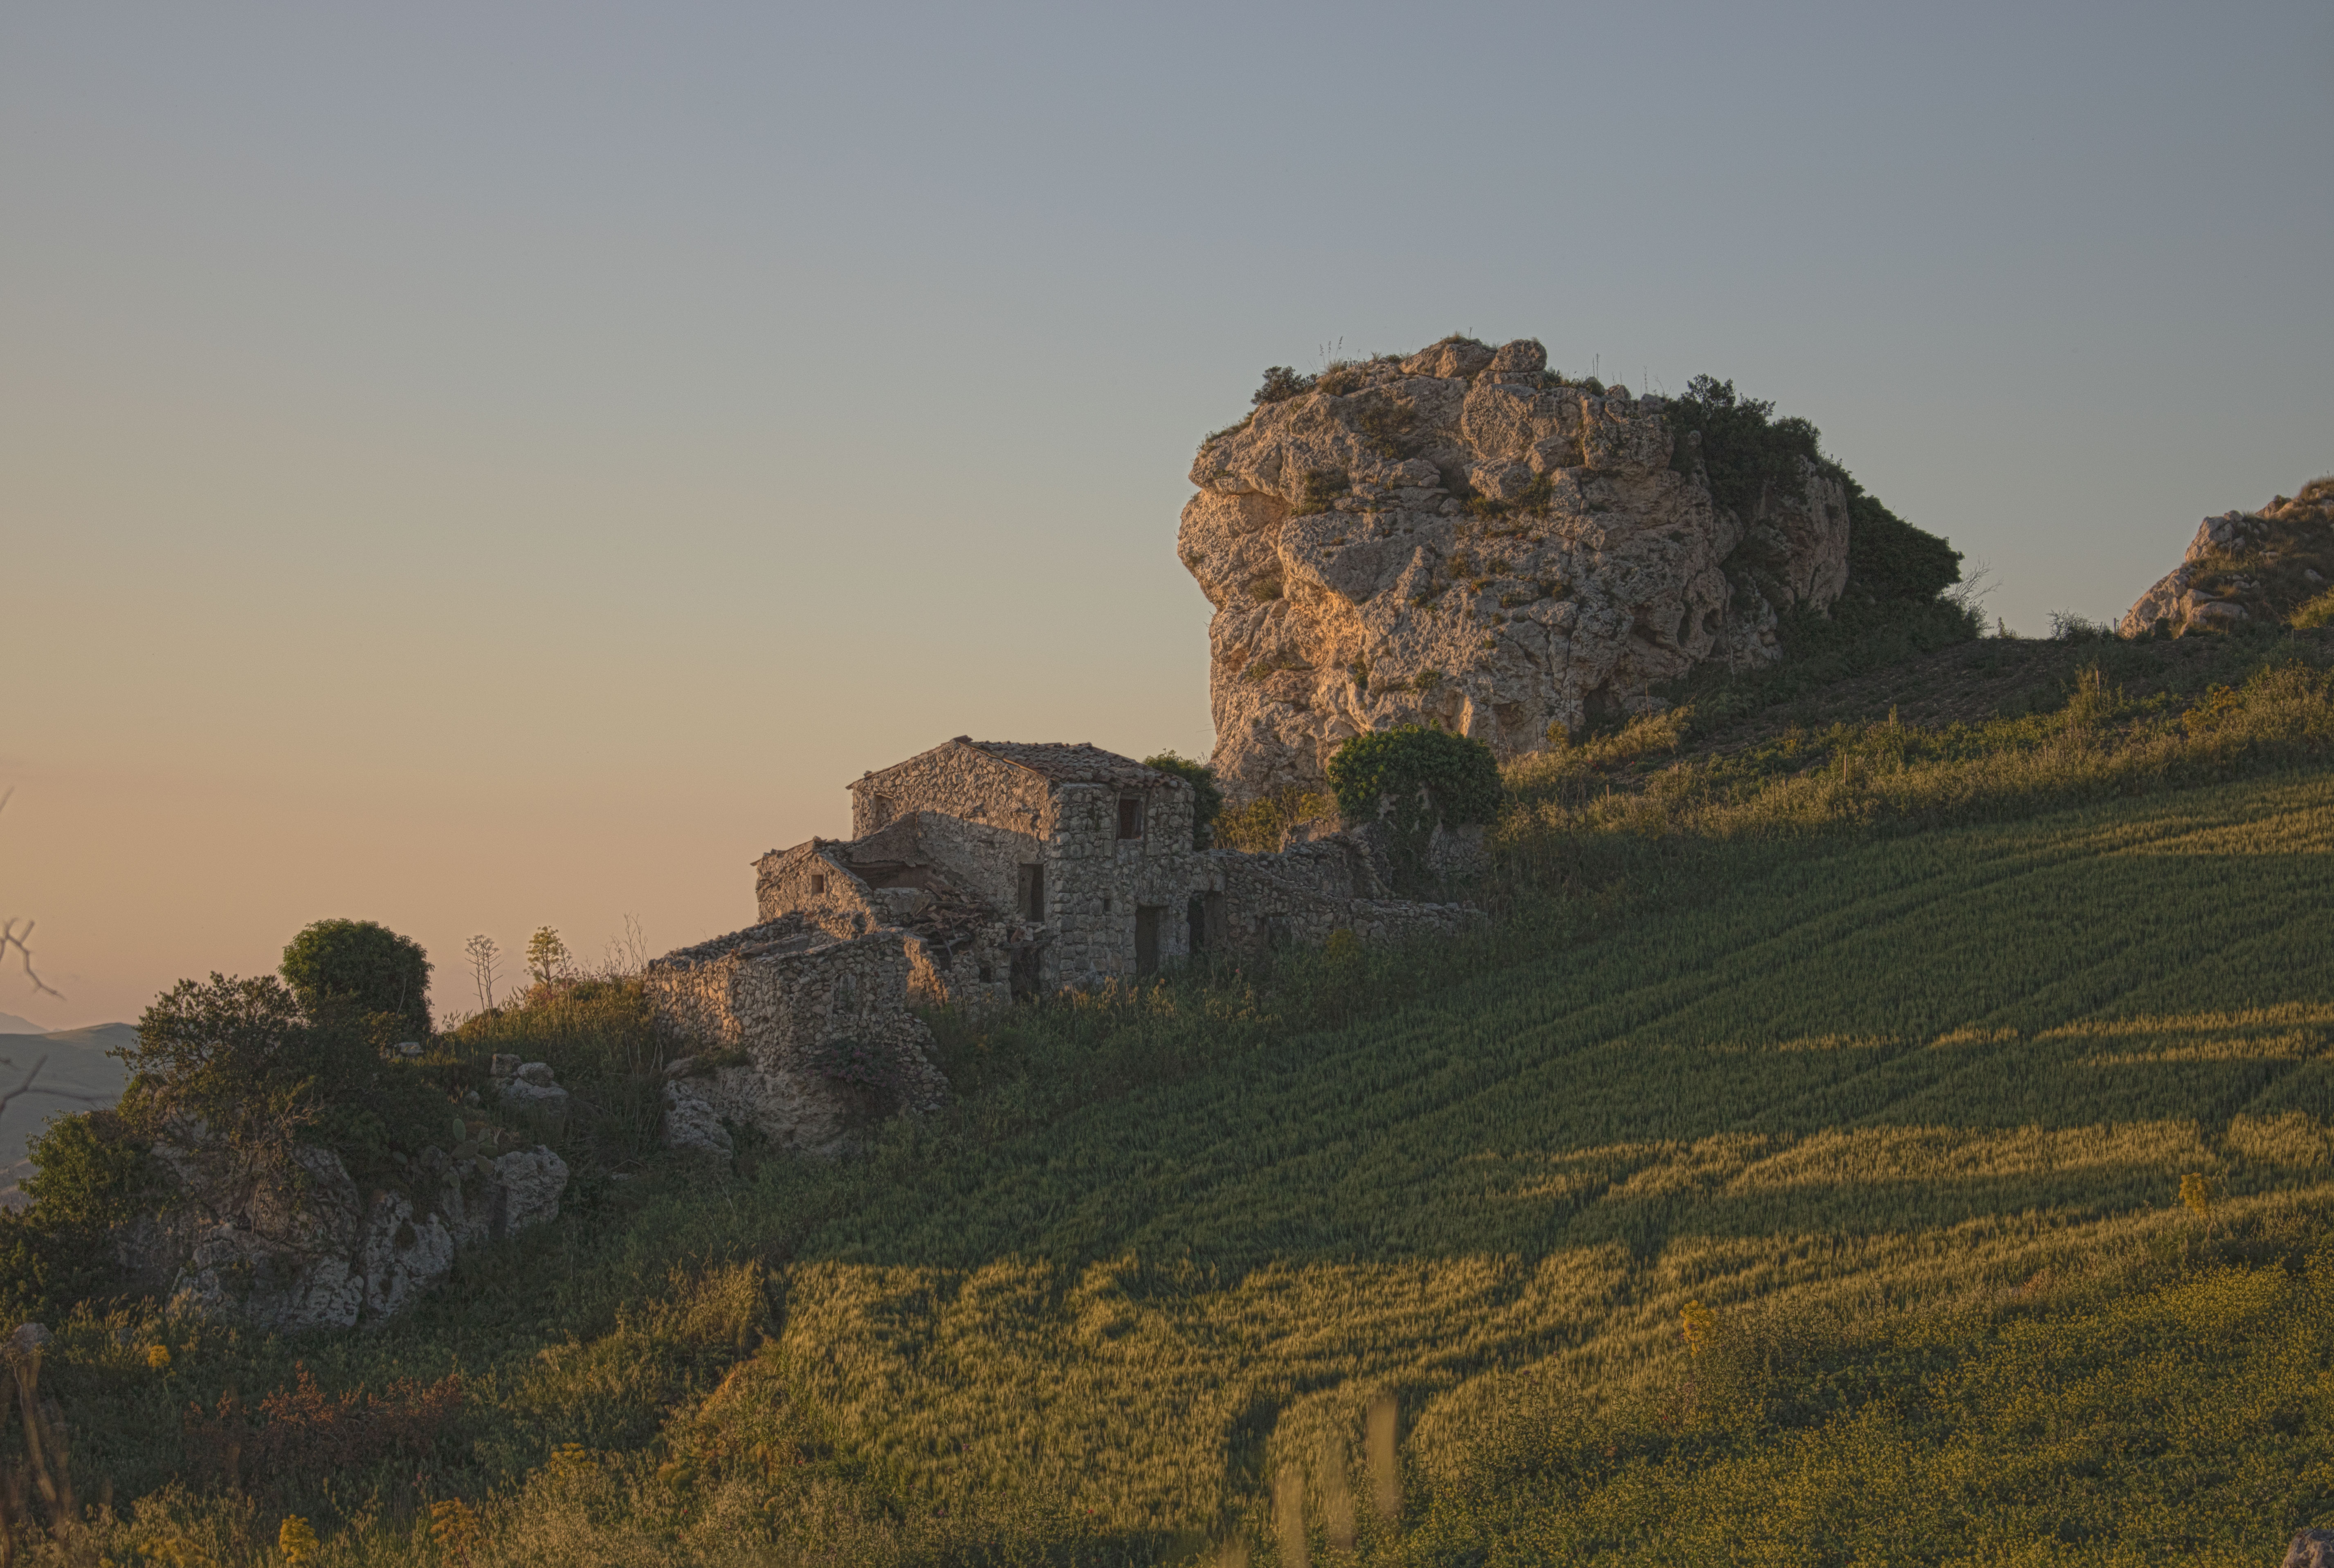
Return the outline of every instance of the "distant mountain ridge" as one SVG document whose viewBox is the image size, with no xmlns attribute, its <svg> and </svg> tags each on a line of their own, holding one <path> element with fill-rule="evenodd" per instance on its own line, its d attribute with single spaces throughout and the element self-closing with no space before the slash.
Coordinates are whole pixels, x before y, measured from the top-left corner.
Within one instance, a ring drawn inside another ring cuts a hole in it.
<svg viewBox="0 0 2334 1568">
<path fill-rule="evenodd" d="M 44 1027 L 15 1015 L 0 1012 L 0 1035 L 23 1034 L 41 1034 L 49 1033 Z"/>
<path fill-rule="evenodd" d="M 56 1090 L 57 1093 L 31 1092 L 15 1099 L 0 1111 L 0 1207 L 18 1207 L 24 1200 L 17 1185 L 30 1172 L 27 1153 L 52 1117 L 111 1104 L 118 1099 L 127 1073 L 123 1062 L 107 1053 L 136 1043 L 136 1031 L 128 1024 L 113 1023 L 53 1032 L 0 1031 L 0 1083 L 13 1091 L 38 1063 L 35 1090 Z"/>
</svg>

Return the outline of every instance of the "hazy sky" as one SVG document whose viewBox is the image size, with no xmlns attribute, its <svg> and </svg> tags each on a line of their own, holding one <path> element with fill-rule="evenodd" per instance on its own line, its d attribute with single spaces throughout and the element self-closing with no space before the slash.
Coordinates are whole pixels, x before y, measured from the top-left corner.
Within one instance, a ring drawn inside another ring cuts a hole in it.
<svg viewBox="0 0 2334 1568">
<path fill-rule="evenodd" d="M 0 8 L 0 915 L 29 916 L 55 1000 L 0 976 L 0 1007 L 57 1026 L 131 1016 L 178 976 L 266 971 L 299 926 L 327 915 L 381 919 L 431 949 L 440 1011 L 475 1005 L 458 948 L 477 930 L 516 948 L 541 923 L 594 955 L 633 913 L 657 951 L 750 920 L 752 855 L 848 825 L 844 781 L 958 734 L 1207 752 L 1205 604 L 1172 549 L 1196 438 L 1241 415 L 1264 365 L 1418 346 L 1448 332 L 1544 340 L 1557 366 L 1661 390 L 1707 370 L 1811 420 L 1869 489 L 1995 571 L 1992 610 L 2031 632 L 2057 608 L 2114 616 L 2175 561 L 2198 520 L 2334 470 L 2334 7 L 2291 5 L 1423 6 L 107 5 Z"/>
</svg>

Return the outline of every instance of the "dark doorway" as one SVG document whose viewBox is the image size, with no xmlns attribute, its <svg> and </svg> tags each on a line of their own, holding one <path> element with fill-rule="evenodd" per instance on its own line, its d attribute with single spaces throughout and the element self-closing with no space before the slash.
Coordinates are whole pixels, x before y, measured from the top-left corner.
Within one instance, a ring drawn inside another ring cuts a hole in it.
<svg viewBox="0 0 2334 1568">
<path fill-rule="evenodd" d="M 1229 936 L 1224 911 L 1224 895 L 1219 891 L 1194 896 L 1189 902 L 1187 915 L 1190 929 L 1189 950 L 1193 957 L 1224 947 Z"/>
<path fill-rule="evenodd" d="M 1008 979 L 1011 997 L 1018 1002 L 1037 996 L 1040 986 L 1040 950 L 1035 944 L 1015 948 L 1011 954 Z"/>
<path fill-rule="evenodd" d="M 1136 973 L 1139 976 L 1154 975 L 1159 967 L 1160 917 L 1163 910 L 1159 906 L 1138 906 L 1135 914 Z"/>
<path fill-rule="evenodd" d="M 1045 908 L 1043 864 L 1018 866 L 1017 898 L 1022 918 L 1033 921 L 1042 921 L 1046 919 Z"/>
</svg>

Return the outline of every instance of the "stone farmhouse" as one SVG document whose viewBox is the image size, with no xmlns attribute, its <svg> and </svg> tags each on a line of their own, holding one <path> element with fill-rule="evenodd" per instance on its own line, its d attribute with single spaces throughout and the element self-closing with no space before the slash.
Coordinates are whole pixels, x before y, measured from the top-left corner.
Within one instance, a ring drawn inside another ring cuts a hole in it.
<svg viewBox="0 0 2334 1568">
<path fill-rule="evenodd" d="M 1383 854 L 1365 833 L 1334 832 L 1264 855 L 1194 846 L 1194 794 L 1185 779 L 1088 745 L 979 742 L 963 736 L 851 784 L 854 838 L 809 841 L 755 861 L 757 925 L 655 960 L 645 976 L 667 1028 L 709 1049 L 679 1062 L 667 1089 L 667 1140 L 685 1147 L 728 1148 L 726 1125 L 751 1124 L 777 1143 L 816 1151 L 840 1147 L 856 1111 L 875 1102 L 932 1103 L 944 1089 L 915 1006 L 989 1007 L 1055 991 L 1138 980 L 1204 954 L 1246 955 L 1288 945 L 1317 945 L 1340 929 L 1373 944 L 1455 928 L 1481 916 L 1470 907 L 1394 899 Z"/>
</svg>

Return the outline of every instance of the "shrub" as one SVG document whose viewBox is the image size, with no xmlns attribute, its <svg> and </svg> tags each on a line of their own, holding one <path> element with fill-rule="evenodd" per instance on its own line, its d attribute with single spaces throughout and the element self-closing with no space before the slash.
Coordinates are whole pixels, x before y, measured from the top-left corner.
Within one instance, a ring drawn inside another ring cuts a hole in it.
<svg viewBox="0 0 2334 1568">
<path fill-rule="evenodd" d="M 1211 827 L 1222 811 L 1222 795 L 1210 767 L 1168 750 L 1144 759 L 1145 765 L 1175 774 L 1190 784 L 1193 792 L 1193 849 L 1206 849 L 1209 845 Z"/>
<path fill-rule="evenodd" d="M 1865 490 L 1846 468 L 1822 453 L 1818 428 L 1801 418 L 1772 418 L 1773 403 L 1741 397 L 1731 384 L 1705 375 L 1693 378 L 1685 395 L 1665 404 L 1664 417 L 1676 437 L 1672 466 L 1691 472 L 1697 446 L 1715 504 L 1749 523 L 1772 490 L 1798 491 L 1808 464 L 1837 481 L 1846 492 L 1849 517 L 1848 582 L 1840 598 L 1825 614 L 1799 610 L 1785 614 L 1779 630 L 1789 656 L 1782 668 L 1748 682 L 1769 700 L 1978 636 L 1982 625 L 1972 605 L 1939 597 L 1961 579 L 1961 555 L 1948 542 L 1909 524 Z M 1760 561 L 1755 540 L 1738 552 L 1729 569 L 1754 580 L 1772 563 Z M 1700 700 L 1727 678 L 1713 671 L 1693 682 Z"/>
<path fill-rule="evenodd" d="M 468 1056 L 503 1053 L 547 1063 L 575 1101 L 561 1127 L 546 1130 L 549 1140 L 573 1165 L 581 1159 L 603 1168 L 637 1159 L 658 1147 L 666 1044 L 641 983 L 636 976 L 577 980 L 534 987 L 520 1003 L 488 1011 L 465 1020 L 447 1035 L 448 1042 Z"/>
<path fill-rule="evenodd" d="M 393 1380 L 381 1393 L 361 1388 L 327 1395 L 304 1363 L 295 1363 L 294 1383 L 265 1395 L 256 1411 L 247 1411 L 232 1389 L 221 1396 L 211 1410 L 196 1404 L 186 1418 L 185 1433 L 191 1466 L 197 1474 L 281 1503 L 324 1483 L 369 1469 L 387 1459 L 420 1460 L 430 1456 L 443 1429 L 462 1408 L 466 1394 L 458 1372 L 428 1384 L 408 1378 Z"/>
<path fill-rule="evenodd" d="M 1252 404 L 1259 406 L 1291 399 L 1311 390 L 1315 378 L 1299 374 L 1290 366 L 1275 366 L 1266 369 L 1261 385 L 1252 397 Z"/>
<path fill-rule="evenodd" d="M 1326 773 L 1341 813 L 1350 822 L 1377 817 L 1387 802 L 1397 832 L 1489 822 L 1498 808 L 1501 790 L 1498 763 L 1488 746 L 1480 742 L 1428 726 L 1416 725 L 1353 737 L 1333 755 Z"/>
<path fill-rule="evenodd" d="M 432 1026 L 426 999 L 431 967 L 421 946 L 371 920 L 327 919 L 314 922 L 301 931 L 285 949 L 280 971 L 301 1005 L 313 1012 L 326 1002 L 343 1004 L 365 1015 L 390 1015 L 408 1038 L 427 1038 Z"/>
<path fill-rule="evenodd" d="M 1715 504 L 1732 510 L 1747 523 L 1758 511 L 1769 487 L 1798 487 L 1802 462 L 1820 464 L 1819 433 L 1810 422 L 1798 418 L 1772 418 L 1773 402 L 1740 397 L 1731 382 L 1700 374 L 1693 379 L 1685 395 L 1664 405 L 1664 418 L 1677 438 L 1672 464 L 1682 471 L 1692 471 L 1695 444 L 1685 438 L 1698 434 L 1700 455 Z"/>
<path fill-rule="evenodd" d="M 313 1012 L 304 1011 L 288 987 L 272 977 L 239 980 L 214 973 L 206 984 L 185 979 L 149 1006 L 138 1023 L 139 1044 L 121 1053 L 132 1073 L 119 1111 L 137 1136 L 182 1138 L 190 1121 L 205 1129 L 198 1151 L 205 1158 L 266 1162 L 287 1157 L 294 1141 L 319 1143 L 336 1150 L 358 1178 L 375 1174 L 394 1150 L 417 1151 L 439 1138 L 447 1093 L 414 1066 L 383 1058 L 364 1017 L 326 997 Z"/>
<path fill-rule="evenodd" d="M 1222 812 L 1213 824 L 1211 837 L 1215 846 L 1251 853 L 1272 853 L 1280 850 L 1286 831 L 1296 823 L 1325 815 L 1334 805 L 1328 795 L 1293 785 L 1259 796 L 1245 807 Z"/>
<path fill-rule="evenodd" d="M 1292 511 L 1291 515 L 1312 515 L 1330 510 L 1336 498 L 1348 491 L 1350 485 L 1349 477 L 1341 470 L 1307 470 L 1302 475 L 1301 503 Z"/>
<path fill-rule="evenodd" d="M 322 1111 L 320 1080 L 340 1076 L 332 1070 L 347 1066 L 348 1039 L 337 1031 L 321 1039 L 311 1030 L 293 990 L 273 977 L 231 978 L 214 972 L 207 983 L 183 979 L 148 1008 L 137 1024 L 138 1045 L 121 1053 L 132 1076 L 122 1103 L 125 1113 L 143 1130 L 159 1132 L 185 1119 L 199 1119 L 214 1141 L 232 1150 L 285 1144 L 294 1130 L 313 1121 Z"/>
</svg>

